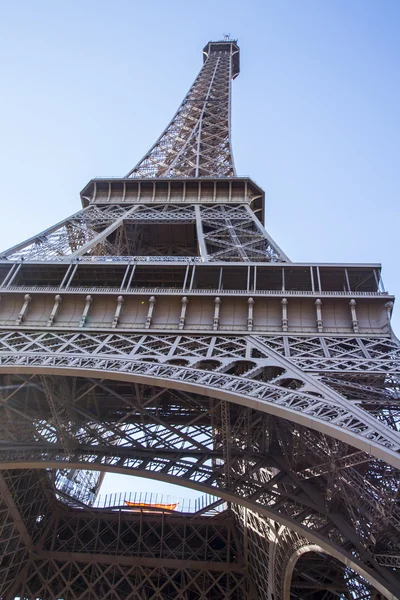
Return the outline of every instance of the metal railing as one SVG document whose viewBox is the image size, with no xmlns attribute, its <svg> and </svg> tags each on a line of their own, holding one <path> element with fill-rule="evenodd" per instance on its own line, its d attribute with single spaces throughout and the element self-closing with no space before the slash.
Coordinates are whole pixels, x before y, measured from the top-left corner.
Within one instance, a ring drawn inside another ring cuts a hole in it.
<svg viewBox="0 0 400 600">
<path fill-rule="evenodd" d="M 108 494 L 99 494 L 93 504 L 93 508 L 110 509 L 122 509 L 132 511 L 152 511 L 157 512 L 161 511 L 187 513 L 193 514 L 200 512 L 207 514 L 211 514 L 221 512 L 226 509 L 227 505 L 216 496 L 205 494 L 193 499 L 174 496 L 160 493 L 140 492 L 120 492 Z"/>
<path fill-rule="evenodd" d="M 24 285 L 16 286 L 9 285 L 4 287 L 0 286 L 0 290 L 12 292 L 25 292 L 29 291 L 74 293 L 79 292 L 86 293 L 90 292 L 128 294 L 172 294 L 185 295 L 189 294 L 212 295 L 216 296 L 225 295 L 268 296 L 276 296 L 280 297 L 293 296 L 298 296 L 321 297 L 325 296 L 344 297 L 375 297 L 390 296 L 389 292 L 385 291 L 322 291 L 300 290 L 258 290 L 236 289 L 200 288 L 186 289 L 178 287 L 171 288 L 163 287 L 134 287 L 132 286 L 127 289 L 121 289 L 121 286 L 106 286 L 102 287 L 98 286 L 70 286 L 66 289 L 59 286 Z"/>
</svg>

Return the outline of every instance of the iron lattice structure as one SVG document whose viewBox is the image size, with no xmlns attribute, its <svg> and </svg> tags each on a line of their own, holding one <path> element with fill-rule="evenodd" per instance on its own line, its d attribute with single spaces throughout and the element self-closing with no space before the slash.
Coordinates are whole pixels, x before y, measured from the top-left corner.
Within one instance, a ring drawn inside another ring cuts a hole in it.
<svg viewBox="0 0 400 600">
<path fill-rule="evenodd" d="M 239 73 L 239 48 L 233 40 L 208 43 L 203 68 L 171 123 L 141 162 L 124 178 L 91 180 L 81 193 L 83 210 L 3 253 L 0 262 L 1 301 L 0 306 L 0 599 L 22 598 L 188 600 L 219 598 L 268 600 L 399 597 L 400 582 L 399 427 L 399 388 L 400 346 L 389 325 L 394 298 L 383 289 L 380 264 L 328 264 L 291 262 L 263 227 L 264 193 L 251 179 L 236 177 L 230 143 L 231 80 Z M 216 499 L 179 515 L 165 510 L 128 510 L 125 505 L 93 503 L 105 472 L 128 474 L 191 487 Z"/>
</svg>

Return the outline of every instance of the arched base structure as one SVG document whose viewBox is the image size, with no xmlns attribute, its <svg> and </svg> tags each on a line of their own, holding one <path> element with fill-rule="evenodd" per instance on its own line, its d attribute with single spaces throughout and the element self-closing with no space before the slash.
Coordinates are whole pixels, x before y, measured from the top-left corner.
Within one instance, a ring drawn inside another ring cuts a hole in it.
<svg viewBox="0 0 400 600">
<path fill-rule="evenodd" d="M 275 589 L 277 597 L 287 600 L 294 600 L 305 597 L 311 600 L 334 600 L 339 597 L 344 597 L 350 600 L 372 599 L 377 600 L 383 600 L 384 596 L 368 581 L 360 573 L 355 571 L 344 562 L 337 559 L 325 552 L 321 546 L 309 543 L 305 538 L 286 528 L 281 528 L 278 534 L 274 555 Z"/>
<path fill-rule="evenodd" d="M 285 600 L 295 600 L 305 596 L 310 600 L 335 600 L 339 597 L 346 597 L 352 600 L 383 600 L 383 596 L 370 584 L 366 580 L 342 563 L 310 546 L 303 553 L 299 552 L 291 577 L 289 594 L 284 596 Z"/>
<path fill-rule="evenodd" d="M 364 576 L 389 598 L 394 598 L 399 582 L 396 572 L 381 565 L 382 548 L 387 548 L 388 540 L 395 548 L 399 528 L 394 504 L 388 509 L 376 502 L 381 480 L 394 487 L 399 475 L 397 471 L 383 462 L 325 434 L 245 405 L 215 397 L 193 393 L 185 385 L 175 390 L 166 379 L 163 387 L 130 380 L 130 375 L 122 375 L 117 380 L 88 377 L 64 377 L 45 374 L 37 375 L 20 372 L 4 376 L 2 381 L 3 397 L 0 418 L 3 447 L 0 451 L 0 469 L 29 474 L 34 469 L 52 469 L 55 484 L 59 470 L 129 473 L 185 485 L 214 495 L 294 531 Z M 244 513 L 236 511 L 246 557 L 261 564 L 270 552 L 270 546 L 264 551 L 252 539 L 269 537 L 268 545 L 277 544 L 276 525 L 244 525 Z M 273 565 L 266 580 L 270 590 L 275 578 Z M 79 506 L 86 499 L 75 495 L 68 504 Z M 365 476 L 370 482 L 368 492 L 360 492 Z M 367 540 L 361 534 L 367 521 L 371 533 Z"/>
<path fill-rule="evenodd" d="M 263 360 L 259 367 L 255 360 L 248 365 L 246 374 L 239 377 L 225 371 L 196 369 L 174 364 L 160 364 L 153 360 L 142 361 L 93 356 L 86 358 L 59 353 L 52 355 L 31 352 L 24 355 L 0 355 L 0 373 L 55 374 L 74 376 L 86 375 L 98 378 L 106 371 L 110 379 L 156 385 L 160 385 L 167 380 L 171 388 L 210 395 L 221 400 L 239 403 L 251 408 L 283 418 L 315 430 L 352 445 L 400 469 L 400 434 L 394 426 L 390 427 L 354 404 L 350 403 L 327 385 L 306 374 L 297 373 L 295 366 L 281 367 L 286 363 L 275 356 L 269 361 Z M 230 361 L 233 372 L 241 369 L 243 361 Z"/>
</svg>

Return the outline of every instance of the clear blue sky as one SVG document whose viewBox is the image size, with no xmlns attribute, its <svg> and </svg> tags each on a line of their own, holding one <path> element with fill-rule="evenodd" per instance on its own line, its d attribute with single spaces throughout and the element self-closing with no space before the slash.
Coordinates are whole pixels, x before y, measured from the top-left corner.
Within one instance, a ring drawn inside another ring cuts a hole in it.
<svg viewBox="0 0 400 600">
<path fill-rule="evenodd" d="M 93 176 L 124 175 L 141 158 L 171 118 L 202 64 L 202 48 L 209 39 L 220 39 L 225 32 L 240 40 L 242 72 L 233 85 L 233 147 L 238 174 L 249 175 L 267 191 L 267 229 L 293 261 L 383 262 L 385 288 L 400 296 L 399 266 L 400 108 L 400 2 L 396 0 L 269 0 L 136 1 L 70 0 L 66 2 L 35 0 L 2 0 L 0 7 L 0 145 L 1 199 L 0 245 L 3 249 L 36 233 L 80 208 L 79 191 Z M 393 323 L 400 332 L 400 311 L 397 306 Z"/>
</svg>

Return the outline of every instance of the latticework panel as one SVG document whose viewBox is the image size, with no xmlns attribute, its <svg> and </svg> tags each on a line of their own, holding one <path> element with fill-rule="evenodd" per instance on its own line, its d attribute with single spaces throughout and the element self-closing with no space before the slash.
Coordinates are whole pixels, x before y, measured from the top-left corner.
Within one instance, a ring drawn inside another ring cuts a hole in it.
<svg viewBox="0 0 400 600">
<path fill-rule="evenodd" d="M 272 577 L 270 580 L 270 565 L 271 543 L 274 537 L 272 531 L 274 526 L 273 522 L 269 522 L 258 514 L 239 505 L 233 505 L 233 510 L 235 514 L 241 536 L 242 543 L 250 580 L 254 597 L 259 599 L 268 598 Z"/>
<path fill-rule="evenodd" d="M 4 252 L 2 256 L 12 261 L 29 260 L 56 260 L 68 257 L 71 258 L 78 255 L 83 250 L 90 247 L 92 254 L 100 255 L 113 254 L 112 245 L 106 242 L 106 236 L 119 226 L 124 215 L 126 215 L 133 207 L 122 207 L 114 205 L 101 207 L 93 205 L 76 213 L 70 217 L 30 239 Z"/>
<path fill-rule="evenodd" d="M 332 386 L 323 382 L 319 374 L 308 373 L 299 367 L 296 356 L 282 356 L 275 338 L 246 336 L 197 336 L 113 334 L 49 333 L 7 332 L 2 336 L 1 369 L 5 372 L 23 367 L 40 371 L 44 368 L 71 369 L 97 373 L 105 370 L 109 373 L 124 373 L 125 377 L 144 377 L 161 382 L 168 381 L 171 386 L 190 385 L 194 392 L 207 388 L 212 389 L 215 397 L 232 400 L 241 404 L 243 397 L 260 403 L 260 409 L 268 411 L 267 406 L 274 406 L 281 416 L 323 431 L 329 426 L 332 435 L 342 439 L 345 434 L 348 441 L 366 450 L 375 445 L 393 452 L 400 447 L 397 422 L 397 408 L 395 399 L 397 379 L 386 379 L 386 387 L 394 386 L 394 391 L 388 390 L 385 403 L 352 403 Z M 359 364 L 358 370 L 363 372 L 362 365 L 376 365 L 384 373 L 388 366 L 398 369 L 397 348 L 390 340 L 365 340 L 361 349 L 359 340 L 340 338 L 330 344 L 330 338 L 320 338 L 320 343 L 336 349 L 353 344 L 358 348 L 358 355 L 351 359 Z M 332 360 L 320 357 L 327 369 L 335 367 L 336 355 L 332 352 Z M 387 460 L 396 465 L 397 457 L 387 454 Z M 370 353 L 367 359 L 363 348 Z"/>
<path fill-rule="evenodd" d="M 117 564 L 107 564 L 94 562 L 74 561 L 63 562 L 51 558 L 43 560 L 34 560 L 29 566 L 24 583 L 17 592 L 21 597 L 38 598 L 48 598 L 59 597 L 68 600 L 98 600 L 98 598 L 107 598 L 114 600 L 166 600 L 172 598 L 182 600 L 246 600 L 247 596 L 243 575 L 232 572 L 222 573 L 211 570 L 196 570 L 181 567 L 171 568 Z"/>
<path fill-rule="evenodd" d="M 34 548 L 34 552 L 22 575 L 15 583 L 12 593 L 25 597 L 45 598 L 57 596 L 70 599 L 85 598 L 150 598 L 162 600 L 170 597 L 197 600 L 209 598 L 228 598 L 243 600 L 247 598 L 247 581 L 241 549 L 238 544 L 232 515 L 228 512 L 222 513 L 216 518 L 183 517 L 170 514 L 151 514 L 142 511 L 136 512 L 67 511 L 60 506 L 55 512 L 50 526 L 45 530 L 39 545 Z"/>
<path fill-rule="evenodd" d="M 233 56 L 239 52 L 238 47 L 232 42 L 210 44 L 209 53 L 202 69 L 171 122 L 152 148 L 127 176 L 142 178 L 167 177 L 231 177 L 235 175 L 230 139 L 231 80 L 234 74 L 233 67 Z"/>
<path fill-rule="evenodd" d="M 204 239 L 207 249 L 209 259 L 213 261 L 260 261 L 267 262 L 286 261 L 287 258 L 276 244 L 269 236 L 262 226 L 258 224 L 251 210 L 244 205 L 230 207 L 223 206 L 202 207 L 201 218 L 204 235 Z"/>
<path fill-rule="evenodd" d="M 0 475 L 0 598 L 11 587 L 25 566 L 34 545 L 38 543 L 42 533 L 51 520 L 53 495 L 48 474 L 44 471 L 38 470 L 3 470 Z"/>
</svg>

